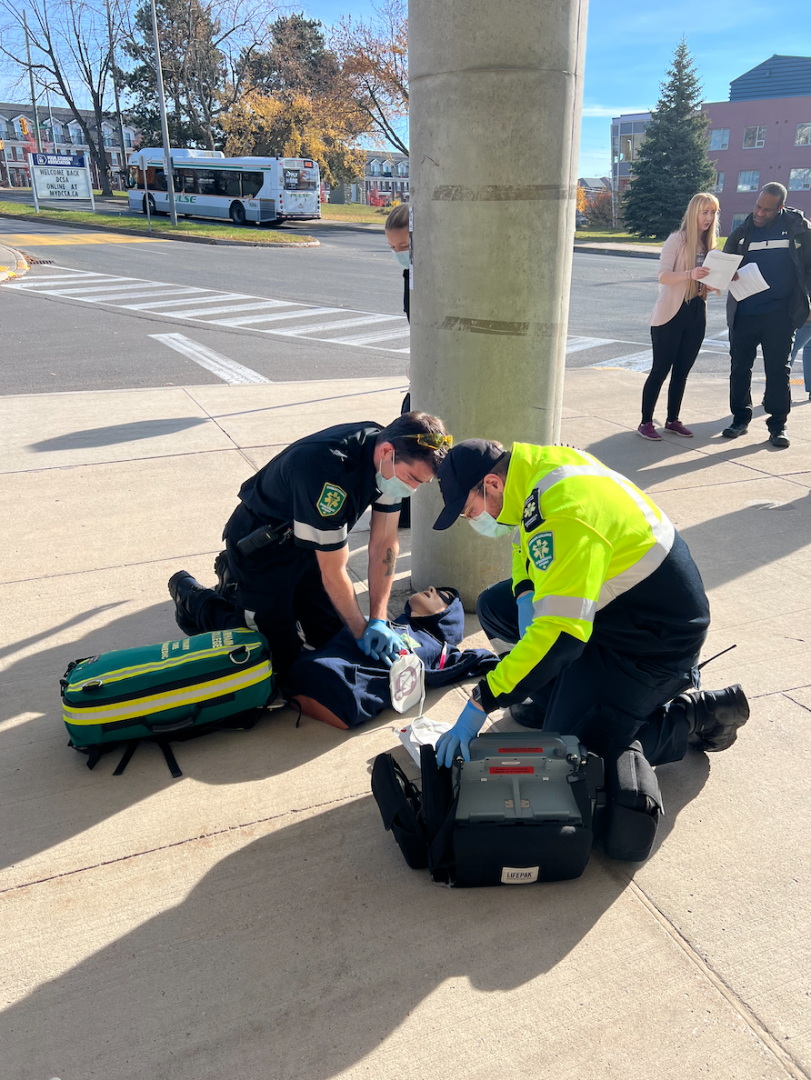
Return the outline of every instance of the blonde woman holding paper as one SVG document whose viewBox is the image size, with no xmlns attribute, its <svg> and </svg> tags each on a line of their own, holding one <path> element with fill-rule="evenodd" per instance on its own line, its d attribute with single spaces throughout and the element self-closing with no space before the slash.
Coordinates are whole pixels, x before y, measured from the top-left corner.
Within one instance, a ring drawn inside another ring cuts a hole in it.
<svg viewBox="0 0 811 1080">
<path fill-rule="evenodd" d="M 670 235 L 663 246 L 659 264 L 660 291 L 650 319 L 653 354 L 653 365 L 643 388 L 642 401 L 642 421 L 637 430 L 639 435 L 652 441 L 662 441 L 653 423 L 653 414 L 660 391 L 666 377 L 670 373 L 665 431 L 684 437 L 692 437 L 693 433 L 680 422 L 679 414 L 687 378 L 699 352 L 706 330 L 706 288 L 700 281 L 710 273 L 702 265 L 707 253 L 715 247 L 719 202 L 711 193 L 696 194 L 690 201 L 678 231 Z"/>
</svg>

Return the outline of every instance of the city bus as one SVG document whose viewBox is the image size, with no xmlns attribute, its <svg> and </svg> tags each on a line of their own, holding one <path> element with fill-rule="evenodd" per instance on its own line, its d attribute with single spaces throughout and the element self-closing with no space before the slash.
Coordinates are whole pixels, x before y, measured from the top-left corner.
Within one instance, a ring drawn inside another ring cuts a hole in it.
<svg viewBox="0 0 811 1080">
<path fill-rule="evenodd" d="M 173 149 L 171 154 L 177 215 L 227 219 L 240 226 L 247 221 L 263 223 L 317 219 L 321 218 L 319 169 L 315 160 L 303 158 L 261 157 L 227 157 L 220 151 L 188 149 Z M 159 148 L 137 149 L 130 158 L 128 203 L 130 209 L 146 213 L 148 198 L 150 214 L 169 213 L 169 202 L 163 150 Z"/>
</svg>

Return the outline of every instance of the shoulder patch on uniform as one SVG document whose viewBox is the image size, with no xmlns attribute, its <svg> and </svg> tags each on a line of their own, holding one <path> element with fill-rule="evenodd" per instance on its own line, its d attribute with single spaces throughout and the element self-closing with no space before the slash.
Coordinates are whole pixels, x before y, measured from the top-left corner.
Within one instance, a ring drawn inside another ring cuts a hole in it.
<svg viewBox="0 0 811 1080">
<path fill-rule="evenodd" d="M 317 503 L 317 508 L 322 517 L 331 517 L 340 511 L 347 497 L 347 493 L 340 487 L 326 482 Z"/>
<path fill-rule="evenodd" d="M 533 563 L 539 570 L 545 571 L 554 560 L 554 539 L 552 531 L 546 531 L 537 534 L 529 541 L 528 550 Z"/>
<path fill-rule="evenodd" d="M 544 519 L 540 511 L 538 492 L 536 490 L 531 493 L 529 497 L 525 502 L 522 515 L 522 523 L 525 533 L 532 533 L 539 525 L 543 523 Z"/>
</svg>

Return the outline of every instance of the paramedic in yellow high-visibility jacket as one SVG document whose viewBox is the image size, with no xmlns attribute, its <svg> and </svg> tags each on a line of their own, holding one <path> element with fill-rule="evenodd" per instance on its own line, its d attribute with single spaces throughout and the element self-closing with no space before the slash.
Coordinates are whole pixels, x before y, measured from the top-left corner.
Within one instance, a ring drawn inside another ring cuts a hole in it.
<svg viewBox="0 0 811 1080">
<path fill-rule="evenodd" d="M 652 765 L 682 759 L 690 744 L 706 750 L 726 750 L 749 715 L 748 703 L 739 685 L 715 692 L 699 692 L 697 661 L 709 627 L 709 605 L 698 570 L 685 543 L 661 509 L 634 484 L 587 453 L 570 447 L 515 444 L 510 452 L 487 440 L 468 440 L 453 447 L 439 468 L 438 479 L 445 506 L 433 528 L 446 530 L 461 516 L 485 538 L 513 534 L 512 577 L 483 591 L 476 606 L 479 618 L 501 662 L 480 681 L 453 729 L 442 737 L 437 748 L 439 762 L 449 766 L 457 753 L 468 759 L 468 744 L 493 710 L 507 707 L 519 724 L 577 736 L 589 748 L 601 754 L 637 739 Z"/>
</svg>

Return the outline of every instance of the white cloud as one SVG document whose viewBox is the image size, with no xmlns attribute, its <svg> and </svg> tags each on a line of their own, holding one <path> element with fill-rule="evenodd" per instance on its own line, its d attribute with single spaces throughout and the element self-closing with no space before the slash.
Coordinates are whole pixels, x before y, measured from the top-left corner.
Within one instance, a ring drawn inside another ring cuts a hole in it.
<svg viewBox="0 0 811 1080">
<path fill-rule="evenodd" d="M 649 111 L 647 108 L 637 107 L 629 107 L 625 106 L 621 107 L 613 108 L 601 106 L 588 106 L 583 108 L 582 113 L 583 117 L 602 117 L 611 118 L 625 114 L 634 113 L 643 113 Z"/>
</svg>

